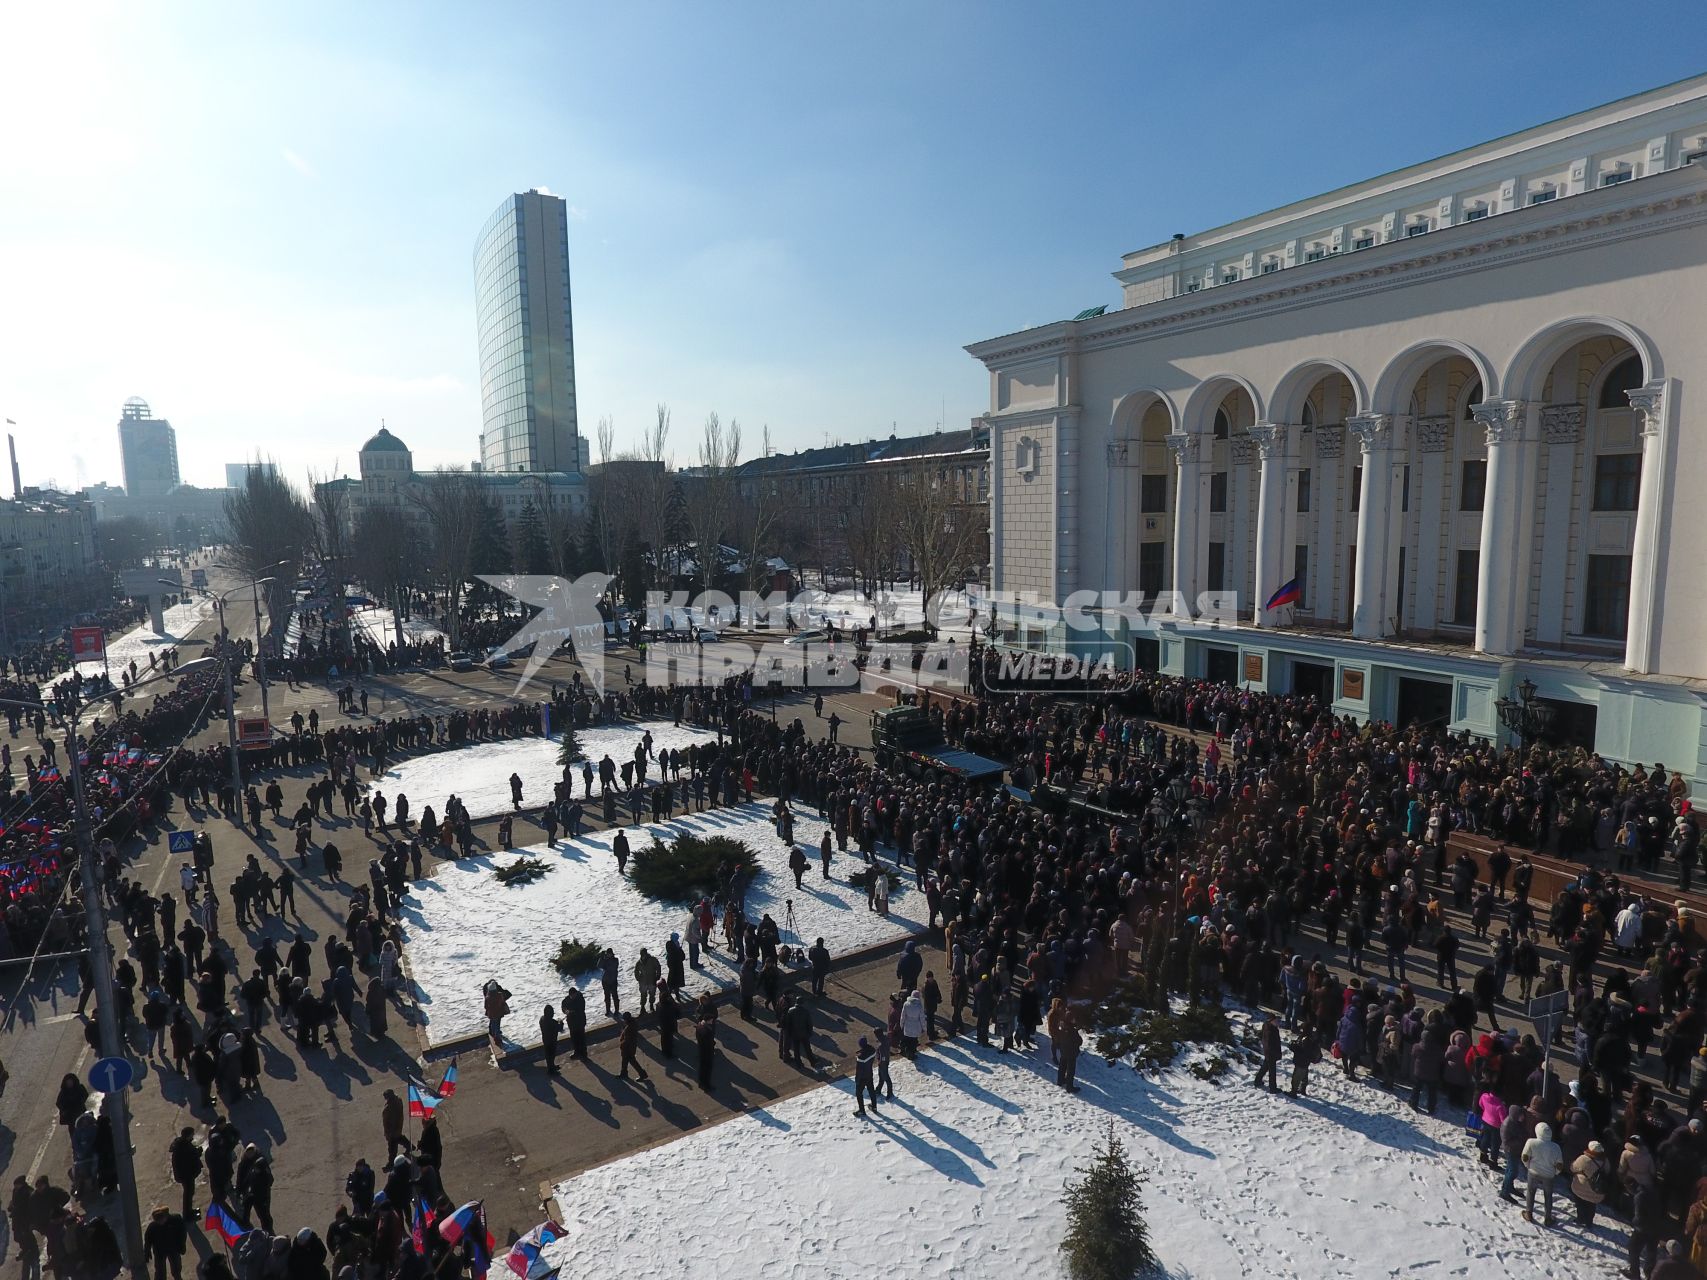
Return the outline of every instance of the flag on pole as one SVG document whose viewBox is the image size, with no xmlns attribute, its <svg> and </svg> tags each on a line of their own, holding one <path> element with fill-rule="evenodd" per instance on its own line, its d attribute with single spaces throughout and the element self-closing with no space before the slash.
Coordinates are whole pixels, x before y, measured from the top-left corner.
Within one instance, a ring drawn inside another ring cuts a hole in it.
<svg viewBox="0 0 1707 1280">
<path fill-rule="evenodd" d="M 506 1260 L 511 1271 L 521 1280 L 541 1280 L 558 1270 L 543 1259 L 542 1252 L 544 1247 L 564 1237 L 564 1230 L 557 1222 L 549 1220 L 530 1230 L 513 1245 Z"/>
<path fill-rule="evenodd" d="M 437 1092 L 440 1100 L 453 1096 L 456 1090 L 457 1078 L 457 1059 L 453 1057 L 447 1067 Z"/>
<path fill-rule="evenodd" d="M 1301 602 L 1303 594 L 1302 579 L 1295 576 L 1276 590 L 1270 597 L 1265 606 L 1265 610 L 1273 610 L 1288 605 L 1295 605 Z"/>
<path fill-rule="evenodd" d="M 436 1225 L 442 1239 L 453 1248 L 463 1241 L 467 1242 L 471 1271 L 476 1280 L 483 1280 L 489 1269 L 495 1241 L 487 1226 L 482 1201 L 466 1203 Z"/>
<path fill-rule="evenodd" d="M 410 1118 L 423 1119 L 434 1114 L 442 1099 L 433 1093 L 422 1083 L 411 1081 L 408 1087 L 408 1113 Z"/>
<path fill-rule="evenodd" d="M 425 1231 L 435 1225 L 431 1211 L 419 1195 L 412 1197 L 411 1228 L 411 1239 L 418 1254 L 426 1255 Z"/>
<path fill-rule="evenodd" d="M 247 1233 L 245 1228 L 227 1211 L 223 1205 L 216 1201 L 209 1204 L 204 1216 L 203 1224 L 204 1230 L 218 1234 L 228 1248 L 234 1247 L 239 1240 Z"/>
</svg>

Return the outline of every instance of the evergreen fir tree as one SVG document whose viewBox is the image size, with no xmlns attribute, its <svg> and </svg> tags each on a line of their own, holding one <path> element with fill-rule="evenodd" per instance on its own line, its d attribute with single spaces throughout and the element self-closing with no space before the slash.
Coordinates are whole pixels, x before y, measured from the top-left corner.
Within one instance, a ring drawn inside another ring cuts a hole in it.
<svg viewBox="0 0 1707 1280">
<path fill-rule="evenodd" d="M 581 761 L 583 753 L 579 746 L 575 729 L 572 725 L 566 725 L 562 731 L 558 758 L 560 766 L 565 770 L 565 779 L 567 780 L 567 772 L 571 766 Z"/>
<path fill-rule="evenodd" d="M 1089 1167 L 1077 1169 L 1081 1180 L 1067 1183 L 1063 1199 L 1068 1213 L 1068 1228 L 1059 1248 L 1065 1257 L 1067 1274 L 1074 1280 L 1127 1280 L 1160 1272 L 1160 1264 L 1149 1242 L 1139 1193 L 1142 1179 L 1129 1162 L 1111 1118 L 1105 1143 L 1094 1150 Z"/>
</svg>

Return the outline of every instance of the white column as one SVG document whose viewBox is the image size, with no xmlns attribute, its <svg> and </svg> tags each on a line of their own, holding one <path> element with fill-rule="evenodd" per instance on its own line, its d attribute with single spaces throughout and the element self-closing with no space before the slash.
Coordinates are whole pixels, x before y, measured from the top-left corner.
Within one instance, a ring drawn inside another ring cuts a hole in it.
<svg viewBox="0 0 1707 1280">
<path fill-rule="evenodd" d="M 1357 542 L 1352 619 L 1353 636 L 1363 639 L 1379 639 L 1386 633 L 1388 614 L 1386 596 L 1392 527 L 1389 511 L 1393 503 L 1394 431 L 1393 415 L 1376 413 L 1352 416 L 1345 425 L 1359 445 L 1362 457 L 1362 478 L 1357 525 Z"/>
<path fill-rule="evenodd" d="M 1585 417 L 1585 408 L 1580 403 L 1544 406 L 1541 419 L 1546 483 L 1541 548 L 1540 587 L 1541 610 L 1537 620 L 1536 636 L 1540 644 L 1561 644 L 1564 636 L 1566 584 L 1570 531 L 1573 515 L 1573 480 Z"/>
<path fill-rule="evenodd" d="M 1055 425 L 1055 509 L 1056 567 L 1054 584 L 1054 602 L 1059 604 L 1080 587 L 1079 568 L 1080 473 L 1077 412 L 1067 411 L 1057 417 Z"/>
<path fill-rule="evenodd" d="M 1415 588 L 1415 607 L 1410 616 L 1409 627 L 1421 632 L 1433 631 L 1439 620 L 1440 581 L 1447 571 L 1446 558 L 1442 553 L 1443 520 L 1452 520 L 1452 514 L 1444 510 L 1445 471 L 1454 423 L 1450 416 L 1433 415 L 1417 418 L 1413 426 L 1420 463 L 1413 471 L 1412 502 L 1418 514 L 1417 554 L 1409 569 Z"/>
<path fill-rule="evenodd" d="M 1344 444 L 1344 429 L 1337 425 L 1315 427 L 1315 460 L 1312 505 L 1318 513 L 1315 541 L 1310 554 L 1310 581 L 1307 585 L 1308 598 L 1319 620 L 1337 623 L 1343 615 L 1339 607 L 1340 577 L 1337 567 L 1340 541 L 1339 523 L 1340 501 L 1339 473 Z"/>
<path fill-rule="evenodd" d="M 1242 601 L 1248 588 L 1253 551 L 1252 527 L 1254 518 L 1251 497 L 1250 473 L 1256 452 L 1255 442 L 1245 432 L 1233 432 L 1228 443 L 1229 460 L 1227 510 L 1224 522 L 1226 532 L 1224 562 L 1224 582 L 1226 590 L 1237 593 Z"/>
<path fill-rule="evenodd" d="M 1203 492 L 1206 476 L 1201 446 L 1202 437 L 1195 433 L 1174 432 L 1166 438 L 1176 463 L 1175 521 L 1172 551 L 1172 586 L 1176 616 L 1188 617 L 1195 614 L 1198 594 L 1202 589 L 1202 523 L 1206 503 Z"/>
<path fill-rule="evenodd" d="M 1658 559 L 1659 518 L 1669 466 L 1668 455 L 1670 430 L 1667 385 L 1663 380 L 1626 393 L 1639 418 L 1642 447 L 1639 495 L 1633 546 L 1625 666 L 1638 674 L 1654 671 L 1658 636 L 1655 614 L 1660 605 L 1658 589 Z"/>
<path fill-rule="evenodd" d="M 1528 575 L 1527 550 L 1529 539 L 1524 536 L 1524 523 L 1532 513 L 1522 485 L 1526 470 L 1525 440 L 1528 406 L 1522 401 L 1491 401 L 1472 406 L 1473 415 L 1486 433 L 1488 459 L 1484 510 L 1481 534 L 1475 648 L 1482 652 L 1501 655 L 1515 653 L 1522 643 L 1527 600 Z"/>
<path fill-rule="evenodd" d="M 1260 483 L 1255 554 L 1255 573 L 1252 618 L 1256 625 L 1273 625 L 1274 620 L 1265 606 L 1267 600 L 1285 580 L 1285 538 L 1287 482 L 1287 430 L 1284 425 L 1265 422 L 1250 427 L 1249 433 L 1256 444 L 1260 457 Z"/>
</svg>

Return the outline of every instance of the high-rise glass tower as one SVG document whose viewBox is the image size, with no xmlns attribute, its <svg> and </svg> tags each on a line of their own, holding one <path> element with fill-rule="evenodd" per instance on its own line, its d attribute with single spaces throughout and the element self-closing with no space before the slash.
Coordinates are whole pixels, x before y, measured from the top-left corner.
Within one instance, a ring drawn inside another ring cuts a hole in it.
<svg viewBox="0 0 1707 1280">
<path fill-rule="evenodd" d="M 125 401 L 118 426 L 124 487 L 127 495 L 132 498 L 163 497 L 180 484 L 179 464 L 174 430 L 168 420 L 154 418 L 148 403 L 137 396 Z"/>
<path fill-rule="evenodd" d="M 480 456 L 484 470 L 581 472 L 584 451 L 577 427 L 575 394 L 566 205 L 562 199 L 537 189 L 506 198 L 480 232 L 474 255 L 483 416 Z"/>
</svg>

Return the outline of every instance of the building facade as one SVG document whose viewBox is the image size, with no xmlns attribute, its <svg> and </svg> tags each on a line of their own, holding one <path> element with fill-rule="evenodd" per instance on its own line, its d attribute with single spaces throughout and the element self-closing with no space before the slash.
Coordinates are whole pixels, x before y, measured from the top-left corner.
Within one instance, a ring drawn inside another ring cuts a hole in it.
<svg viewBox="0 0 1707 1280">
<path fill-rule="evenodd" d="M 277 467 L 275 463 L 257 461 L 253 462 L 224 464 L 225 484 L 226 489 L 240 489 L 246 487 L 248 474 L 255 469 L 277 476 Z"/>
<path fill-rule="evenodd" d="M 481 469 L 490 472 L 528 471 L 582 473 L 588 456 L 577 425 L 566 206 L 562 199 L 537 189 L 508 197 L 486 222 L 477 242 L 474 258 L 483 421 L 480 445 Z"/>
<path fill-rule="evenodd" d="M 1707 436 L 1695 427 L 1707 362 L 1707 77 L 1696 78 L 1127 256 L 1117 274 L 1124 308 L 980 342 L 968 349 L 991 374 L 993 587 L 1060 606 L 1079 590 L 1162 603 L 1163 612 L 1099 603 L 1095 635 L 1047 613 L 1009 638 L 1030 647 L 1109 649 L 1146 667 L 1322 696 L 1341 712 L 1502 737 L 1496 703 L 1527 678 L 1556 712 L 1553 732 L 1619 760 L 1663 763 L 1707 780 L 1707 601 L 1693 568 L 1707 560 L 1707 524 L 1692 518 L 1688 494 L 1707 471 Z"/>
<path fill-rule="evenodd" d="M 131 497 L 149 499 L 163 497 L 181 483 L 175 433 L 168 420 L 154 418 L 148 403 L 137 396 L 125 401 L 118 426 L 124 487 Z"/>
<path fill-rule="evenodd" d="M 434 473 L 416 472 L 409 447 L 383 426 L 358 452 L 360 478 L 332 481 L 345 490 L 344 513 L 352 528 L 367 510 L 391 510 L 408 521 L 426 537 L 430 523 L 421 498 Z M 579 521 L 586 513 L 586 479 L 580 473 L 468 471 L 510 530 L 531 505 L 544 521 Z"/>
<path fill-rule="evenodd" d="M 45 622 L 64 617 L 70 611 L 104 598 L 95 535 L 95 516 L 91 503 L 79 496 L 32 488 L 24 490 L 16 500 L 0 502 L 0 642 L 11 643 L 31 634 Z"/>
</svg>

